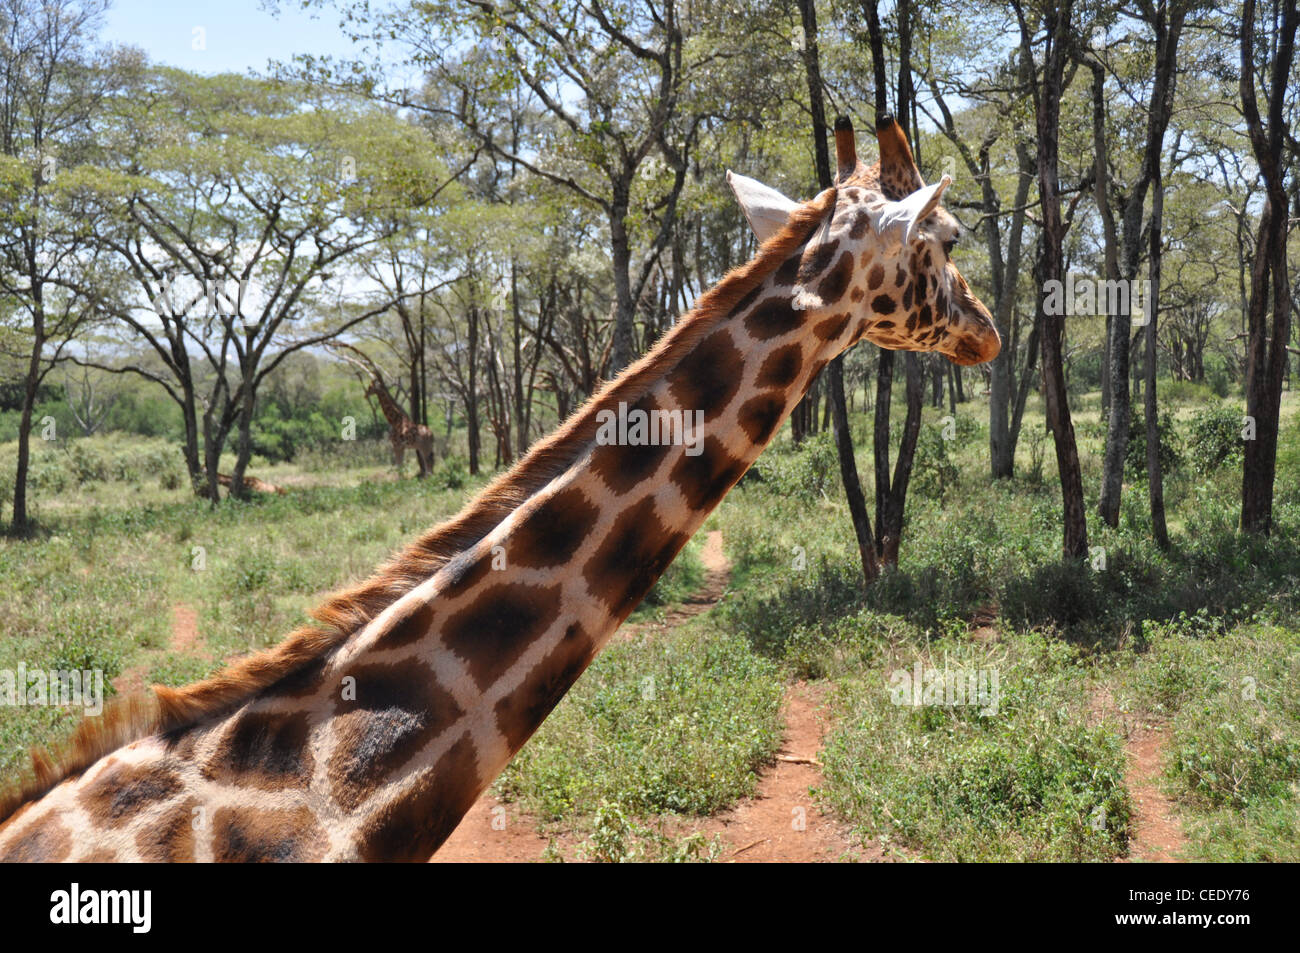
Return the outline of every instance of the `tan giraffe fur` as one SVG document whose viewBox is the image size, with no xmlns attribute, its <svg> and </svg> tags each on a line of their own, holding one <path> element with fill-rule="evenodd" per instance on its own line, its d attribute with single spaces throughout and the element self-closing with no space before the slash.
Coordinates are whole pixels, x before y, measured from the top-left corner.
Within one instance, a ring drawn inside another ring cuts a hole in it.
<svg viewBox="0 0 1300 953">
<path fill-rule="evenodd" d="M 990 359 L 1000 346 L 990 318 L 946 257 L 955 225 L 942 209 L 930 212 L 905 246 L 898 230 L 875 231 L 893 209 L 877 183 L 905 175 L 893 165 L 912 162 L 901 130 L 887 120 L 880 127 L 881 164 L 863 168 L 841 132 L 839 184 L 793 210 L 752 261 L 723 278 L 662 340 L 454 518 L 418 540 L 364 584 L 335 597 L 315 613 L 320 623 L 202 683 L 129 701 L 86 723 L 61 758 L 37 757 L 33 776 L 0 805 L 0 860 L 426 860 L 551 710 L 712 510 L 759 454 L 825 363 L 863 337 L 892 346 L 940 351 L 964 363 Z M 597 443 L 598 415 L 619 406 L 704 411 L 703 451 L 693 456 L 681 445 L 618 446 Z"/>
</svg>

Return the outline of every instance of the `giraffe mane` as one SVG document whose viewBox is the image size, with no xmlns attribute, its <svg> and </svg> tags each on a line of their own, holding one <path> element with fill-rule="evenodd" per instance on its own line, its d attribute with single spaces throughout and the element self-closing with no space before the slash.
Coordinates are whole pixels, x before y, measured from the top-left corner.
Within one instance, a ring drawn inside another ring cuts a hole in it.
<svg viewBox="0 0 1300 953">
<path fill-rule="evenodd" d="M 33 748 L 28 773 L 0 793 L 0 825 L 65 780 L 79 774 L 106 755 L 134 741 L 160 734 L 173 735 L 227 714 L 281 680 L 336 649 L 399 598 L 430 577 L 455 556 L 478 543 L 519 506 L 571 466 L 595 439 L 597 412 L 641 398 L 666 369 L 674 367 L 708 333 L 810 237 L 835 206 L 837 190 L 831 187 L 797 208 L 783 228 L 764 243 L 748 263 L 734 269 L 698 299 L 695 306 L 644 355 L 612 381 L 606 382 L 550 436 L 538 442 L 507 472 L 497 477 L 454 517 L 429 530 L 356 586 L 335 593 L 309 613 L 315 621 L 293 631 L 277 645 L 232 663 L 212 677 L 178 688 L 154 685 L 151 693 L 112 700 L 98 717 L 84 717 L 69 739 L 56 749 Z"/>
</svg>

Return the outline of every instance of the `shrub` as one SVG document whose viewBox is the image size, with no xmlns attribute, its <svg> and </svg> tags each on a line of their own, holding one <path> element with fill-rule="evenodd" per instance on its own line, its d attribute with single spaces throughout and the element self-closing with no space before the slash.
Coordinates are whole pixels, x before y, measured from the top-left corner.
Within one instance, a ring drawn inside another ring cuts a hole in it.
<svg viewBox="0 0 1300 953">
<path fill-rule="evenodd" d="M 919 436 L 914 460 L 911 487 L 920 493 L 933 498 L 942 498 L 947 491 L 959 483 L 960 471 L 950 452 L 950 445 L 953 441 L 944 438 L 941 428 L 930 426 L 922 426 Z"/>
<path fill-rule="evenodd" d="M 1228 463 L 1238 464 L 1242 457 L 1242 418 L 1239 412 L 1227 407 L 1220 406 L 1203 410 L 1194 415 L 1190 422 L 1186 441 L 1189 460 L 1199 474 L 1208 474 Z"/>
<path fill-rule="evenodd" d="M 457 490 L 463 488 L 468 482 L 470 478 L 468 467 L 465 460 L 458 456 L 450 456 L 444 458 L 434 469 L 432 476 L 433 485 L 438 488 Z"/>
<path fill-rule="evenodd" d="M 1130 479 L 1145 480 L 1147 471 L 1146 423 L 1144 415 L 1133 414 L 1130 419 L 1130 433 L 1125 456 L 1125 469 Z M 1159 465 L 1162 473 L 1169 473 L 1179 465 L 1181 458 L 1178 435 L 1171 414 L 1166 410 L 1160 410 L 1157 421 L 1157 430 L 1159 441 Z"/>
<path fill-rule="evenodd" d="M 756 465 L 764 482 L 778 495 L 810 502 L 814 502 L 832 493 L 839 478 L 838 457 L 833 435 L 829 430 L 807 438 L 791 452 L 763 454 Z"/>
</svg>

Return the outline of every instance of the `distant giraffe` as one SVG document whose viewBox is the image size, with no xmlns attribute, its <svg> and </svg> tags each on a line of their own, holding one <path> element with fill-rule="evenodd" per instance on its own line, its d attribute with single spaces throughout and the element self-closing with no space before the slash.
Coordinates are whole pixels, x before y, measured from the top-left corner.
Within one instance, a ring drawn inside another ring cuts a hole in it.
<svg viewBox="0 0 1300 953">
<path fill-rule="evenodd" d="M 402 409 L 394 399 L 386 386 L 378 369 L 360 350 L 336 341 L 332 346 L 336 351 L 343 347 L 352 351 L 360 357 L 360 361 L 340 355 L 345 360 L 362 370 L 371 380 L 365 392 L 366 397 L 375 396 L 390 427 L 390 437 L 396 467 L 400 470 L 407 447 L 415 449 L 419 467 L 417 478 L 424 478 L 432 472 L 434 460 L 434 448 L 432 432 L 426 425 L 415 423 Z"/>
<path fill-rule="evenodd" d="M 302 628 L 274 647 L 199 683 L 129 700 L 83 722 L 69 749 L 57 760 L 38 753 L 31 777 L 0 801 L 0 860 L 427 860 L 551 711 L 733 485 L 755 460 L 827 363 L 863 338 L 891 348 L 937 351 L 964 365 L 993 359 L 1001 346 L 992 320 L 947 256 L 958 226 L 938 202 L 947 180 L 925 188 L 899 123 L 886 116 L 876 122 L 881 162 L 869 168 L 858 162 L 848 121 L 837 122 L 837 185 L 798 205 L 750 179 L 728 178 L 762 244 L 755 258 L 721 279 L 661 340 L 453 518 L 423 535 L 362 585 L 336 595 L 313 613 L 320 624 Z M 644 439 L 647 417 L 661 439 Z"/>
<path fill-rule="evenodd" d="M 400 407 L 393 398 L 380 377 L 376 375 L 365 392 L 366 396 L 376 396 L 390 427 L 390 436 L 396 466 L 401 469 L 406 448 L 415 449 L 419 466 L 418 478 L 423 478 L 432 472 L 434 456 L 432 431 L 425 424 L 416 424 Z"/>
</svg>

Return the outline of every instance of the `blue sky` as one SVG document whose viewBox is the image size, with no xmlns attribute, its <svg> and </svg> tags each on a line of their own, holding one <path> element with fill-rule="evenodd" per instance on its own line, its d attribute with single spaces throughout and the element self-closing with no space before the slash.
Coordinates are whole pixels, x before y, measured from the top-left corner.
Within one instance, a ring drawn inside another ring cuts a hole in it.
<svg viewBox="0 0 1300 953">
<path fill-rule="evenodd" d="M 265 70 L 268 60 L 289 60 L 294 53 L 347 55 L 353 47 L 337 28 L 338 13 L 333 10 L 316 11 L 317 19 L 299 9 L 296 0 L 286 0 L 277 16 L 267 11 L 261 0 L 113 0 L 101 38 L 107 42 L 140 46 L 153 61 L 207 74 L 231 71 Z M 196 37 L 202 40 L 203 49 L 195 49 Z"/>
</svg>

